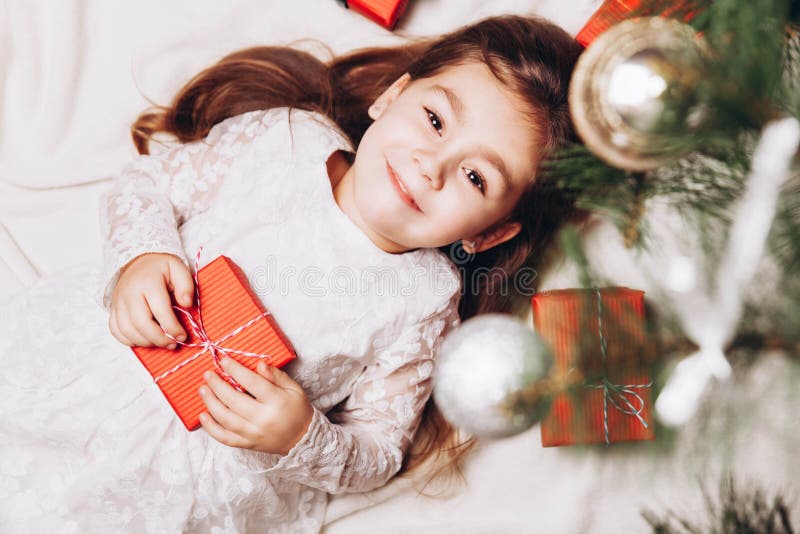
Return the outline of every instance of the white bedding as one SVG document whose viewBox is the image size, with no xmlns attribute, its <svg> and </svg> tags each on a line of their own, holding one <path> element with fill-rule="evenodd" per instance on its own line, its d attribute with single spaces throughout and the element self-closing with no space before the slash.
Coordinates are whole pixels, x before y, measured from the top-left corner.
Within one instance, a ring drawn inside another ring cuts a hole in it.
<svg viewBox="0 0 800 534">
<path fill-rule="evenodd" d="M 509 12 L 541 14 L 576 34 L 600 0 L 413 0 L 395 35 L 331 0 L 237 1 L 188 0 L 121 2 L 98 0 L 0 0 L 0 293 L 0 299 L 34 283 L 37 278 L 82 262 L 101 262 L 96 202 L 109 180 L 135 154 L 128 132 L 130 122 L 152 101 L 163 105 L 191 75 L 234 49 L 257 44 L 279 44 L 306 37 L 319 38 L 337 52 L 362 46 L 400 42 L 400 34 L 418 35 L 443 32 L 487 15 Z M 797 405 L 798 395 L 780 387 L 791 365 L 778 356 L 762 359 L 757 369 L 736 383 L 717 386 L 721 401 L 709 408 L 713 420 L 736 425 L 728 459 L 696 446 L 695 435 L 709 430 L 701 418 L 679 435 L 671 454 L 659 453 L 651 443 L 584 451 L 573 448 L 541 448 L 537 427 L 514 438 L 484 444 L 467 465 L 468 489 L 447 500 L 418 499 L 402 479 L 366 495 L 348 495 L 332 498 L 325 534 L 366 532 L 447 533 L 598 532 L 647 531 L 638 512 L 642 505 L 686 509 L 699 508 L 699 492 L 691 477 L 732 466 L 773 488 L 800 476 L 800 462 L 790 453 L 800 449 L 797 437 L 789 438 L 786 429 L 798 426 L 797 416 L 775 407 Z M 600 229 L 595 235 L 596 255 L 617 253 L 617 281 L 645 288 L 618 241 L 607 238 Z M 548 283 L 552 287 L 575 284 L 570 272 L 553 272 Z"/>
</svg>

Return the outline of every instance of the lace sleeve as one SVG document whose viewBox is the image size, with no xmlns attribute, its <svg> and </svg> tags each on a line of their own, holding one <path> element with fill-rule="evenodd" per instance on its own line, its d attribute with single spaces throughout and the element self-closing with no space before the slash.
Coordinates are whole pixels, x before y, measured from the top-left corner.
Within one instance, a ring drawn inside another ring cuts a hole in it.
<svg viewBox="0 0 800 534">
<path fill-rule="evenodd" d="M 432 389 L 433 358 L 446 330 L 458 325 L 458 295 L 455 295 L 444 309 L 409 328 L 391 345 L 379 354 L 375 362 L 364 370 L 358 379 L 350 396 L 326 416 L 315 407 L 312 421 L 304 437 L 284 456 L 239 449 L 238 453 L 245 466 L 254 472 L 272 473 L 278 477 L 292 480 L 330 493 L 365 492 L 384 485 L 399 469 L 420 422 L 423 409 Z"/>
<path fill-rule="evenodd" d="M 269 117 L 277 108 L 269 110 L 257 110 L 231 117 L 215 125 L 203 140 L 182 144 L 157 155 L 141 155 L 128 164 L 114 180 L 110 189 L 102 194 L 99 200 L 100 227 L 103 244 L 103 281 L 96 299 L 107 310 L 110 305 L 110 298 L 121 269 L 137 256 L 150 252 L 170 253 L 178 257 L 188 266 L 178 229 L 185 221 L 208 208 L 236 156 L 270 125 Z"/>
</svg>

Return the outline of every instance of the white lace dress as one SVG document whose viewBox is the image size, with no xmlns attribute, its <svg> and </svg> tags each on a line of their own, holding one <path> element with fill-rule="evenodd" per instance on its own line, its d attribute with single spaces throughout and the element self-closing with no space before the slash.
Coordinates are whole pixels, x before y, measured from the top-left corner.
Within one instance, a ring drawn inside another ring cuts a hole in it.
<svg viewBox="0 0 800 534">
<path fill-rule="evenodd" d="M 329 493 L 369 491 L 386 483 L 397 470 L 419 423 L 420 412 L 431 391 L 433 356 L 444 332 L 458 324 L 457 305 L 460 286 L 457 270 L 440 251 L 423 249 L 403 254 L 387 254 L 372 243 L 335 203 L 325 164 L 335 149 L 353 150 L 341 132 L 323 115 L 281 108 L 246 113 L 218 123 L 205 139 L 131 161 L 101 199 L 100 212 L 105 248 L 105 266 L 76 267 L 45 279 L 0 305 L 0 531 L 18 533 L 175 532 L 319 532 Z M 108 301 L 120 268 L 142 252 L 170 252 L 191 264 L 202 243 L 201 267 L 222 253 L 232 258 L 245 272 L 251 285 L 296 348 L 298 358 L 283 368 L 304 388 L 315 409 L 309 431 L 285 457 L 224 446 L 201 429 L 188 433 L 133 352 L 113 338 L 108 329 Z"/>
</svg>

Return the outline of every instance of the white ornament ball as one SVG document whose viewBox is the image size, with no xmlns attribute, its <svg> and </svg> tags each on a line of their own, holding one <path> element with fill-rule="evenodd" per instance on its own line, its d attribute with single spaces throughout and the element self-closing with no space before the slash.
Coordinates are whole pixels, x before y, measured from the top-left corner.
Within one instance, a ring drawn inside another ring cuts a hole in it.
<svg viewBox="0 0 800 534">
<path fill-rule="evenodd" d="M 549 400 L 521 401 L 521 393 L 546 376 L 552 363 L 550 350 L 537 334 L 520 319 L 507 314 L 482 314 L 467 320 L 445 337 L 438 353 L 433 392 L 434 399 L 444 416 L 450 423 L 474 436 L 492 438 L 512 436 L 529 428 L 541 419 L 548 407 Z"/>
</svg>

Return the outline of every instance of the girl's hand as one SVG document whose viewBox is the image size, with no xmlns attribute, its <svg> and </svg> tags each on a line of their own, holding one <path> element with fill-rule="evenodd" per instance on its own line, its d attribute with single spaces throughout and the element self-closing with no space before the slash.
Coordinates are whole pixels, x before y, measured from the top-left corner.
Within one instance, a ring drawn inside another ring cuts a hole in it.
<svg viewBox="0 0 800 534">
<path fill-rule="evenodd" d="M 301 386 L 282 370 L 259 361 L 256 373 L 231 358 L 224 357 L 221 362 L 224 369 L 252 396 L 239 392 L 214 372 L 208 370 L 204 376 L 207 386 L 200 386 L 200 393 L 209 413 L 200 414 L 201 425 L 214 439 L 228 446 L 286 455 L 305 434 L 312 420 L 313 409 Z"/>
<path fill-rule="evenodd" d="M 194 284 L 191 272 L 177 256 L 165 253 L 146 253 L 129 262 L 122 270 L 112 294 L 110 309 L 109 328 L 113 336 L 125 345 L 147 347 L 155 345 L 163 347 L 174 348 L 175 343 L 162 332 L 161 326 L 174 337 L 183 342 L 186 338 L 186 333 L 177 318 L 172 306 L 170 291 L 174 292 L 178 304 L 188 308 L 193 304 Z"/>
</svg>

